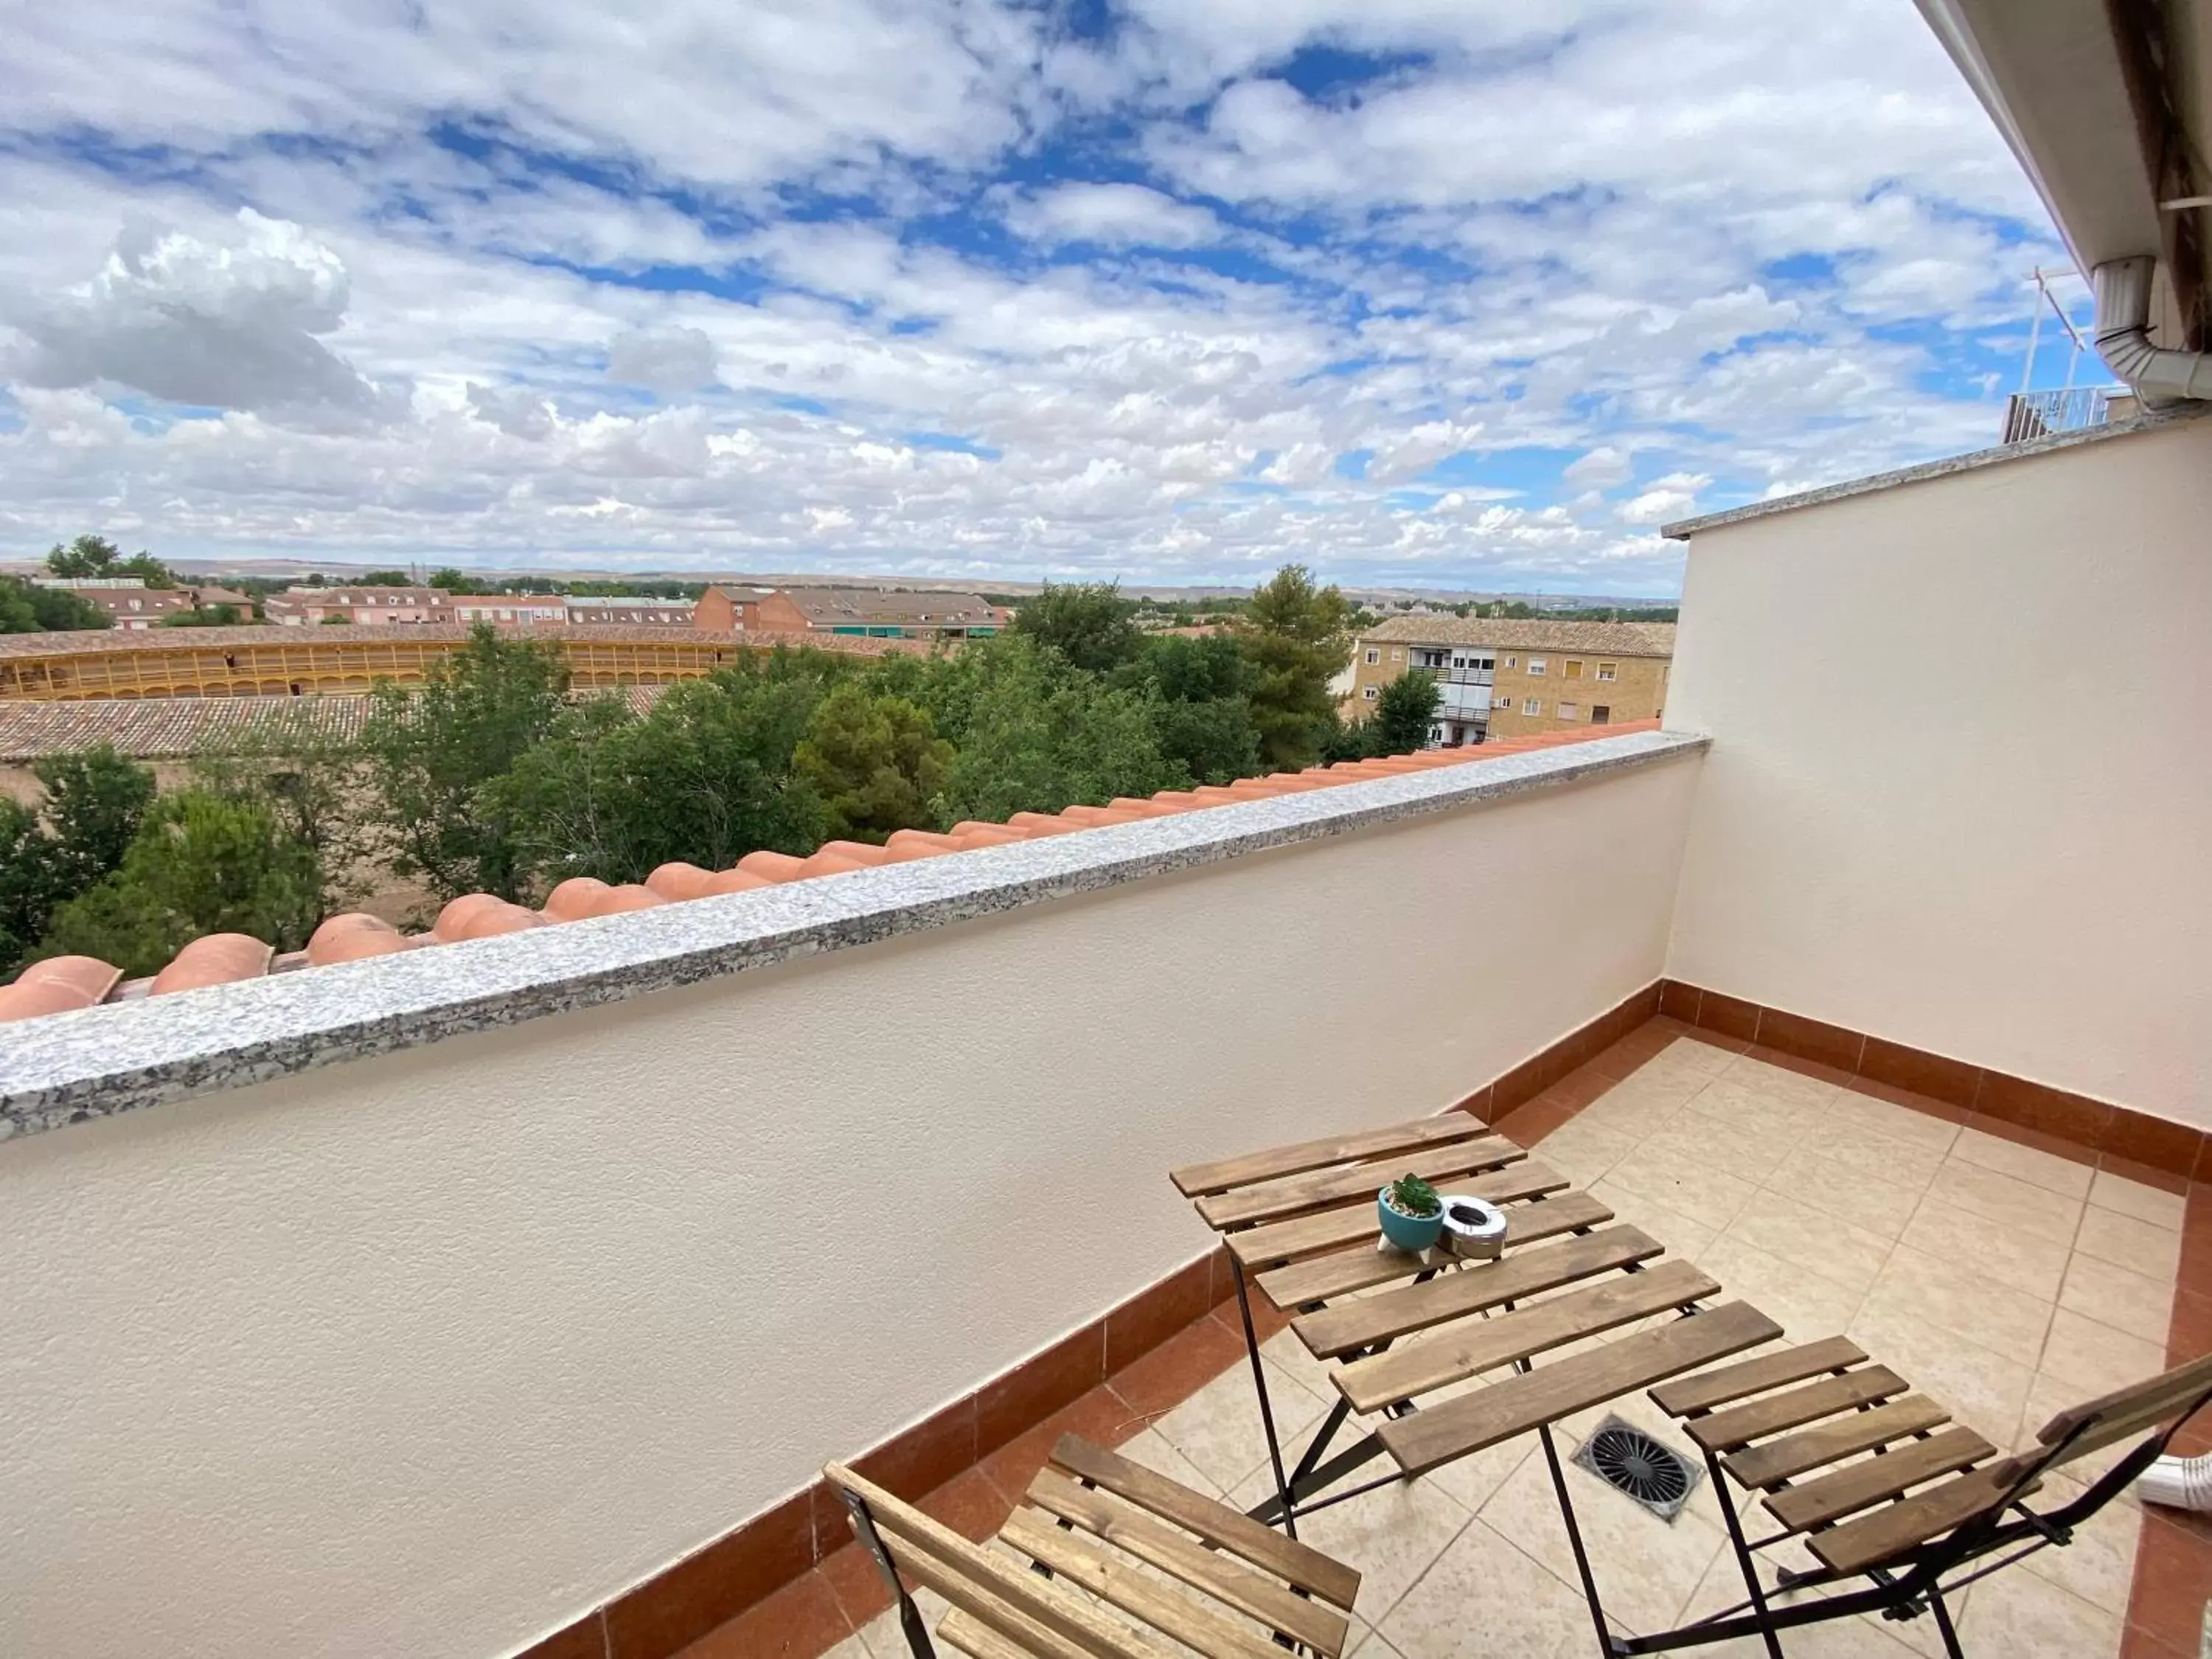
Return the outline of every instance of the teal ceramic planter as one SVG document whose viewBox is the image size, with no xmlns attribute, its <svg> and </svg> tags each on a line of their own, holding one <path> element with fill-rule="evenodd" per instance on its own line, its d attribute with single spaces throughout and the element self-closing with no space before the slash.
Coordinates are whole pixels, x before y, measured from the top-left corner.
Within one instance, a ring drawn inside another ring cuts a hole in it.
<svg viewBox="0 0 2212 1659">
<path fill-rule="evenodd" d="M 1382 1232 L 1389 1243 L 1401 1250 L 1417 1253 L 1434 1247 L 1440 1236 L 1444 1220 L 1441 1210 L 1435 1215 L 1425 1218 L 1408 1217 L 1392 1208 L 1388 1200 L 1388 1187 L 1378 1191 L 1377 1209 Z"/>
</svg>

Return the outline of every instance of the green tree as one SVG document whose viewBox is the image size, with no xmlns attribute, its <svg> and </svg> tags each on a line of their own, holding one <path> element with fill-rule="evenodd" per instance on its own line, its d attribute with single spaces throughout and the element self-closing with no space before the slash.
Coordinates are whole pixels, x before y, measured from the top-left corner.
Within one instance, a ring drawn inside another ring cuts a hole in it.
<svg viewBox="0 0 2212 1659">
<path fill-rule="evenodd" d="M 939 688 L 954 690 L 961 722 L 945 793 L 945 819 L 1001 820 L 1019 811 L 1055 811 L 1073 804 L 1099 805 L 1116 797 L 1188 786 L 1190 774 L 1161 750 L 1155 723 L 1157 693 L 1113 687 L 1092 675 L 1049 666 L 1057 660 L 1020 635 L 1009 635 L 963 652 Z"/>
<path fill-rule="evenodd" d="M 1255 681 L 1250 698 L 1262 763 L 1283 770 L 1311 763 L 1329 731 L 1334 707 L 1328 684 L 1350 659 L 1352 607 L 1335 586 L 1316 587 L 1305 566 L 1287 564 L 1252 597 L 1238 637 L 1255 668 Z"/>
<path fill-rule="evenodd" d="M 524 870 L 514 829 L 497 793 L 485 790 L 554 728 L 563 709 L 568 675 L 561 658 L 550 644 L 501 638 L 488 625 L 478 625 L 462 650 L 434 667 L 421 690 L 410 693 L 387 682 L 378 684 L 360 738 L 368 819 L 378 833 L 396 874 L 421 879 L 441 900 L 481 890 L 513 900 L 520 896 Z"/>
<path fill-rule="evenodd" d="M 226 627 L 240 625 L 249 621 L 234 605 L 222 603 L 211 606 L 196 606 L 189 611 L 173 613 L 162 619 L 161 625 L 166 627 Z"/>
<path fill-rule="evenodd" d="M 70 590 L 44 587 L 13 577 L 0 577 L 0 634 L 110 629 L 114 621 L 104 610 Z"/>
<path fill-rule="evenodd" d="M 1057 649 L 1073 667 L 1096 672 L 1109 672 L 1134 659 L 1143 648 L 1144 638 L 1133 621 L 1138 605 L 1121 597 L 1116 582 L 1068 585 L 1047 584 L 1037 596 L 1021 603 L 1011 628 L 1012 632 Z"/>
<path fill-rule="evenodd" d="M 46 562 L 50 571 L 57 577 L 81 580 L 106 580 L 137 577 L 150 588 L 173 588 L 180 585 L 174 573 L 145 550 L 125 559 L 114 542 L 96 535 L 81 534 L 65 547 L 58 544 L 50 550 Z"/>
<path fill-rule="evenodd" d="M 412 577 L 404 570 L 380 570 L 366 573 L 350 585 L 362 586 L 384 586 L 404 587 L 414 585 Z"/>
<path fill-rule="evenodd" d="M 0 797 L 0 967 L 12 967 L 36 949 L 56 909 L 105 878 L 122 862 L 155 793 L 154 775 L 103 745 L 92 750 L 46 757 L 32 768 L 45 793 L 37 809 Z"/>
<path fill-rule="evenodd" d="M 661 863 L 678 860 L 719 870 L 757 849 L 807 854 L 830 835 L 827 814 L 811 788 L 793 775 L 793 757 L 822 697 L 821 682 L 797 673 L 774 674 L 750 666 L 671 688 L 641 719 L 612 699 L 592 699 L 565 714 L 556 730 L 484 788 L 493 813 L 508 822 L 530 878 L 543 888 L 576 874 L 616 882 L 639 881 Z"/>
<path fill-rule="evenodd" d="M 483 584 L 454 568 L 446 567 L 432 571 L 426 585 L 431 587 L 455 594 L 478 594 L 486 591 Z"/>
<path fill-rule="evenodd" d="M 930 714 L 912 702 L 895 696 L 872 696 L 859 683 L 848 681 L 834 688 L 817 708 L 793 757 L 793 773 L 821 798 L 835 836 L 879 844 L 897 829 L 932 827 L 935 822 L 933 803 L 945 787 L 954 754 L 952 744 L 937 737 Z"/>
<path fill-rule="evenodd" d="M 1256 676 L 1252 662 L 1233 635 L 1218 634 L 1203 636 L 1159 635 L 1146 640 L 1143 656 L 1115 674 L 1115 684 L 1133 687 L 1149 685 L 1156 695 L 1154 721 L 1159 749 L 1198 782 L 1219 784 L 1253 775 L 1260 769 L 1258 731 L 1253 718 L 1249 695 Z"/>
<path fill-rule="evenodd" d="M 263 721 L 235 731 L 193 757 L 193 770 L 202 786 L 231 799 L 257 800 L 275 817 L 290 838 L 313 850 L 320 884 L 317 908 L 325 915 L 359 898 L 366 889 L 376 848 L 374 831 L 364 820 L 363 758 L 349 737 L 337 735 L 319 720 L 322 700 L 305 697 L 286 706 L 290 718 Z"/>
<path fill-rule="evenodd" d="M 1413 669 L 1382 687 L 1373 719 L 1375 753 L 1387 756 L 1404 755 L 1425 746 L 1443 696 L 1434 675 L 1427 670 Z"/>
<path fill-rule="evenodd" d="M 54 953 L 78 953 L 100 957 L 133 975 L 155 973 L 191 939 L 213 932 L 245 933 L 284 950 L 301 946 L 317 921 L 319 881 L 313 850 L 293 840 L 264 805 L 196 787 L 166 795 L 148 812 L 118 869 L 56 910 L 41 947 Z"/>
</svg>

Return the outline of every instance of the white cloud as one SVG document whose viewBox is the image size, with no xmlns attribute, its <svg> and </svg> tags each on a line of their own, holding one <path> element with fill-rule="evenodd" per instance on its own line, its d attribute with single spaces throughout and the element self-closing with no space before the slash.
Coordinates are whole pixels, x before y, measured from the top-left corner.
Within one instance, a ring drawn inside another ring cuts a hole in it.
<svg viewBox="0 0 2212 1659">
<path fill-rule="evenodd" d="M 1043 12 L 981 0 L 771 0 L 731 13 L 684 0 L 617 26 L 573 0 L 463 0 L 401 29 L 356 5 L 283 12 L 177 0 L 116 40 L 96 11 L 46 9 L 0 61 L 14 143 L 0 170 L 0 554 L 104 526 L 174 554 L 284 551 L 716 568 L 1249 578 L 1290 557 L 1350 580 L 1665 591 L 1680 558 L 1650 527 L 1713 503 L 1864 472 L 1987 441 L 1989 360 L 1959 344 L 2021 312 L 2014 269 L 2050 252 L 2033 197 L 1911 9 L 1747 9 L 1733 0 L 1582 0 L 1563 9 L 1469 8 L 1457 0 L 1130 0 L 1109 39 L 1060 38 Z M 1559 487 L 1424 486 L 1431 468 L 1464 453 L 1476 478 L 1525 449 L 1574 455 Z M 1303 75 L 1380 53 L 1382 74 L 1304 94 L 1273 71 L 1314 46 Z M 83 133 L 169 149 L 162 166 L 87 161 Z"/>
<path fill-rule="evenodd" d="M 607 374 L 611 380 L 664 393 L 693 392 L 714 384 L 718 374 L 714 341 L 698 327 L 674 327 L 658 330 L 631 330 L 616 337 L 608 346 Z"/>
<path fill-rule="evenodd" d="M 13 377 L 34 386 L 83 387 L 111 383 L 174 403 L 254 411 L 276 418 L 356 420 L 392 412 L 404 389 L 371 384 L 320 341 L 343 322 L 349 294 L 346 270 L 338 257 L 295 224 L 270 220 L 243 208 L 233 234 L 216 240 L 141 225 L 127 228 L 92 278 L 21 306 L 13 319 L 24 341 L 9 368 Z"/>
<path fill-rule="evenodd" d="M 1622 451 L 1610 445 L 1602 445 L 1588 451 L 1564 468 L 1562 477 L 1573 483 L 1600 490 L 1626 483 L 1632 474 L 1632 463 Z"/>
<path fill-rule="evenodd" d="M 1173 248 L 1197 246 L 1215 240 L 1220 227 L 1209 211 L 1136 184 L 1067 183 L 1016 202 L 1008 210 L 1008 223 L 1017 233 L 1031 240 L 1058 246 L 1085 242 L 1118 247 L 1139 244 Z"/>
</svg>

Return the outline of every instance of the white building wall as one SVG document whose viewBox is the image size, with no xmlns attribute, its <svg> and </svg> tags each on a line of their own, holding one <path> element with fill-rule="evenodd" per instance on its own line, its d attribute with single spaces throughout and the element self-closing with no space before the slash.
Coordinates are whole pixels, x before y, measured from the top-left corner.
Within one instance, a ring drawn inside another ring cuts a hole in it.
<svg viewBox="0 0 2212 1659">
<path fill-rule="evenodd" d="M 1686 855 L 1668 971 L 1682 980 L 2176 1120 L 2212 1127 L 2212 767 L 2205 760 L 2212 692 L 2212 419 L 2045 453 L 1704 532 L 1692 538 L 1668 725 L 1712 737 Z"/>
</svg>

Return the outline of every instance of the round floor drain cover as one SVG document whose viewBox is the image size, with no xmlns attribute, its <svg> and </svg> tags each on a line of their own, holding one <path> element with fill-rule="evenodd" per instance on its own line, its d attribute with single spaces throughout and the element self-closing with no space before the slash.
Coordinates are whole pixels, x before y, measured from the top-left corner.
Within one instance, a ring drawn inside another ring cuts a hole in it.
<svg viewBox="0 0 2212 1659">
<path fill-rule="evenodd" d="M 1698 1467 L 1644 1431 L 1610 1416 L 1583 1444 L 1572 1461 L 1655 1514 L 1670 1522 L 1682 1509 L 1701 1474 Z"/>
</svg>

